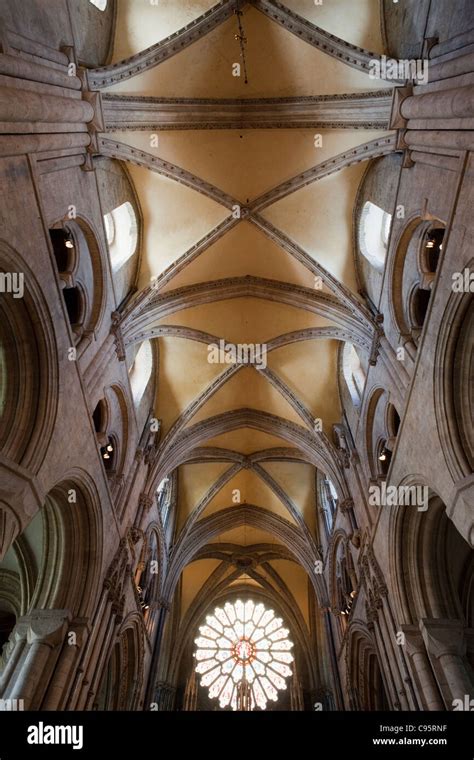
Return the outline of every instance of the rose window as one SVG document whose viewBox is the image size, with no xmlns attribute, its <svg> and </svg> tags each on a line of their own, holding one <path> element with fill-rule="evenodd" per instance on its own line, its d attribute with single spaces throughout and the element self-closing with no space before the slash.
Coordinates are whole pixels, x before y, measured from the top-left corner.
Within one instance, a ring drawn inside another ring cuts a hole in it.
<svg viewBox="0 0 474 760">
<path fill-rule="evenodd" d="M 227 602 L 223 608 L 216 608 L 199 630 L 200 635 L 195 641 L 196 672 L 201 676 L 200 685 L 208 688 L 209 698 L 218 698 L 221 709 L 230 706 L 235 710 L 266 709 L 268 701 L 277 702 L 279 691 L 286 689 L 286 679 L 293 674 L 290 665 L 294 659 L 291 651 L 293 644 L 288 637 L 289 631 L 283 627 L 281 618 L 275 617 L 274 611 L 266 609 L 262 603 L 256 604 L 250 600 L 244 603 L 239 600 L 235 602 Z"/>
</svg>

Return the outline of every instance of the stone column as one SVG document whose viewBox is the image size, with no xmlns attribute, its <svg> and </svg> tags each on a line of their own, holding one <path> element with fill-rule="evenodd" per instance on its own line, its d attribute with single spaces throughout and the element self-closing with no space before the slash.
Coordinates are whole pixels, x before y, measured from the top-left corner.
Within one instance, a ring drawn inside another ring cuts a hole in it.
<svg viewBox="0 0 474 760">
<path fill-rule="evenodd" d="M 12 156 L 21 153 L 37 153 L 48 152 L 52 150 L 86 149 L 91 144 L 91 136 L 86 132 L 80 132 L 78 133 L 59 133 L 54 135 L 48 134 L 8 135 L 2 135 L 0 145 L 0 156 Z"/>
<path fill-rule="evenodd" d="M 69 628 L 63 648 L 52 678 L 43 704 L 41 709 L 48 710 L 57 710 L 62 709 L 67 697 L 73 681 L 73 672 L 76 668 L 78 659 L 85 642 L 89 634 L 88 621 L 84 620 L 76 620 Z M 74 633 L 74 637 L 68 638 Z"/>
<path fill-rule="evenodd" d="M 55 665 L 67 628 L 70 614 L 67 610 L 35 610 L 20 621 L 28 624 L 26 641 L 27 645 L 22 654 L 22 660 L 20 668 L 12 685 L 7 690 L 6 696 L 10 699 L 24 699 L 25 709 L 39 709 L 52 671 Z"/>
<path fill-rule="evenodd" d="M 165 599 L 159 599 L 154 601 L 155 613 L 157 617 L 156 633 L 153 646 L 154 660 L 153 667 L 150 673 L 145 700 L 148 705 L 147 710 L 150 703 L 157 702 L 156 695 L 159 684 L 163 682 L 158 681 L 160 672 L 159 670 L 160 664 L 161 648 L 167 615 L 170 610 L 170 605 Z M 159 711 L 162 708 L 158 707 Z"/>
<path fill-rule="evenodd" d="M 400 114 L 404 120 L 419 119 L 465 119 L 474 117 L 474 85 L 455 88 L 406 97 L 400 104 Z"/>
<path fill-rule="evenodd" d="M 196 674 L 194 668 L 193 668 L 187 682 L 185 691 L 183 709 L 185 711 L 196 711 L 197 707 L 198 688 Z"/>
<path fill-rule="evenodd" d="M 442 131 L 430 130 L 408 130 L 404 136 L 404 142 L 410 149 L 420 151 L 429 150 L 434 148 L 443 151 L 448 151 L 450 156 L 466 150 L 474 151 L 474 136 L 471 131 L 462 132 L 446 130 Z"/>
<path fill-rule="evenodd" d="M 399 666 L 398 654 L 394 649 L 394 633 L 391 628 L 386 619 L 384 610 L 383 597 L 383 592 L 377 600 L 377 608 L 379 612 L 377 619 L 382 640 L 386 642 L 385 650 L 394 686 L 397 693 L 397 699 L 400 704 L 400 710 L 411 710 L 402 676 Z"/>
<path fill-rule="evenodd" d="M 332 625 L 331 616 L 328 609 L 324 609 L 322 613 L 324 617 L 324 624 L 326 632 L 327 645 L 330 657 L 331 673 L 335 698 L 338 704 L 339 709 L 343 709 L 344 705 L 344 697 L 341 682 L 341 674 L 339 670 L 338 664 L 336 647 Z"/>
<path fill-rule="evenodd" d="M 400 630 L 405 634 L 405 644 L 413 679 L 418 689 L 418 698 L 424 710 L 441 710 L 445 709 L 427 653 L 421 632 L 416 626 L 410 625 L 401 625 Z"/>
<path fill-rule="evenodd" d="M 341 512 L 346 516 L 351 534 L 351 538 L 357 533 L 358 529 L 357 523 L 354 512 L 354 502 L 352 498 L 347 498 L 339 503 L 339 508 Z"/>
<path fill-rule="evenodd" d="M 174 700 L 176 689 L 173 685 L 167 682 L 158 682 L 155 688 L 154 695 L 154 702 L 157 706 L 157 711 L 172 711 L 174 706 Z"/>
<path fill-rule="evenodd" d="M 387 630 L 390 632 L 390 638 L 392 645 L 392 650 L 396 659 L 400 663 L 401 671 L 400 675 L 403 681 L 407 685 L 408 691 L 407 697 L 410 703 L 409 709 L 418 709 L 420 707 L 406 660 L 406 654 L 404 646 L 395 643 L 398 630 L 388 597 L 388 592 L 382 593 L 383 606 L 382 613 L 384 616 Z"/>
<path fill-rule="evenodd" d="M 136 520 L 136 525 L 141 525 L 146 516 L 152 507 L 154 503 L 153 497 L 149 494 L 145 492 L 141 492 L 139 496 L 138 504 L 138 508 Z"/>
<path fill-rule="evenodd" d="M 5 646 L 2 659 L 5 665 L 0 677 L 0 697 L 3 698 L 6 696 L 8 686 L 10 679 L 14 673 L 18 662 L 19 662 L 26 643 L 27 631 L 28 627 L 28 623 L 23 617 L 16 625 L 9 638 L 8 642 Z"/>
<path fill-rule="evenodd" d="M 452 709 L 452 700 L 459 699 L 463 700 L 467 694 L 471 698 L 474 694 L 474 685 L 467 669 L 465 660 L 466 646 L 463 623 L 459 620 L 447 619 L 421 619 L 420 628 L 427 651 L 448 709 Z"/>
<path fill-rule="evenodd" d="M 387 697 L 391 704 L 393 710 L 400 710 L 402 706 L 400 702 L 390 661 L 385 644 L 383 632 L 380 629 L 380 624 L 377 618 L 377 614 L 376 610 L 372 610 L 369 616 L 368 629 L 372 633 L 378 658 L 381 674 Z"/>
<path fill-rule="evenodd" d="M 77 98 L 65 97 L 59 97 L 29 90 L 21 89 L 21 83 L 19 80 L 19 89 L 0 86 L 0 121 L 12 123 L 24 122 L 37 124 L 60 123 L 82 123 L 86 124 L 94 118 L 94 109 L 89 102 Z M 39 131 L 36 127 L 33 131 Z"/>
<path fill-rule="evenodd" d="M 349 706 L 351 711 L 360 711 L 361 709 L 360 700 L 360 696 L 356 687 L 350 687 L 348 690 L 348 696 Z"/>
<path fill-rule="evenodd" d="M 58 65 L 34 62 L 34 63 L 19 55 L 12 56 L 3 54 L 0 57 L 0 74 L 8 77 L 55 86 L 59 87 L 64 90 L 81 90 L 81 82 L 78 76 L 69 76 L 66 65 L 59 67 Z"/>
<path fill-rule="evenodd" d="M 104 617 L 104 624 L 101 626 L 99 634 L 97 634 L 93 649 L 88 660 L 87 668 L 81 673 L 82 677 L 79 688 L 80 692 L 77 699 L 76 709 L 82 709 L 86 710 L 91 709 L 96 695 L 100 687 L 100 680 L 103 676 L 113 649 L 116 626 L 115 616 L 111 610 L 111 604 L 109 600 L 105 606 Z"/>
</svg>

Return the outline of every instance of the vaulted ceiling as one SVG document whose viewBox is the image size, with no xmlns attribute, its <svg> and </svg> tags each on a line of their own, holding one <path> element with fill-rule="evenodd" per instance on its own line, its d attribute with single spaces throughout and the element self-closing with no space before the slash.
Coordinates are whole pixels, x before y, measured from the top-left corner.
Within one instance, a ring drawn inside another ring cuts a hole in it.
<svg viewBox="0 0 474 760">
<path fill-rule="evenodd" d="M 332 438 L 332 427 L 341 417 L 338 383 L 338 350 L 345 339 L 369 351 L 375 326 L 357 291 L 352 234 L 352 216 L 357 191 L 369 157 L 393 150 L 393 139 L 385 129 L 323 128 L 161 130 L 153 141 L 153 129 L 109 131 L 101 142 L 104 154 L 126 159 L 143 210 L 144 232 L 139 297 L 130 308 L 123 331 L 128 342 L 154 336 L 160 347 L 155 415 L 162 421 L 160 452 L 153 474 L 157 481 L 178 466 L 178 508 L 174 555 L 175 580 L 182 569 L 181 608 L 183 617 L 204 589 L 209 596 L 223 579 L 251 591 L 273 588 L 282 599 L 282 587 L 308 622 L 309 589 L 308 572 L 317 557 L 315 466 L 333 479 L 341 499 L 347 496 Z M 241 62 L 235 15 L 155 67 L 105 89 L 108 94 L 165 98 L 280 98 L 375 92 L 390 86 L 308 44 L 252 5 L 242 6 L 248 83 L 232 74 L 232 63 Z M 117 19 L 114 62 L 127 58 L 185 27 L 211 8 L 213 0 L 160 0 L 159 4 L 121 0 Z M 383 53 L 378 0 L 333 0 L 320 6 L 305 0 L 286 0 L 286 8 L 357 47 Z M 210 341 L 223 339 L 234 344 L 267 344 L 266 368 L 208 362 Z M 249 552 L 255 561 L 248 567 L 237 559 Z"/>
</svg>

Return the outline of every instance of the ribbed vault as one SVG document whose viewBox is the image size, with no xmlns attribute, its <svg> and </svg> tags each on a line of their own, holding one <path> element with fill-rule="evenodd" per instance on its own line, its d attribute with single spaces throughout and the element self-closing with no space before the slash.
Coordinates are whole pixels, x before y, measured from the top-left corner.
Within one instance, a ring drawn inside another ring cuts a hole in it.
<svg viewBox="0 0 474 760">
<path fill-rule="evenodd" d="M 203 0 L 188 8 L 154 8 L 153 29 L 162 28 L 163 39 L 151 39 L 146 23 L 126 41 L 117 39 L 112 64 L 87 72 L 92 89 L 104 89 L 105 134 L 97 142 L 101 155 L 126 163 L 144 214 L 143 247 L 138 290 L 118 309 L 114 324 L 116 339 L 124 352 L 145 340 L 157 341 L 157 388 L 153 414 L 161 423 L 160 441 L 151 459 L 145 493 L 153 499 L 160 482 L 173 475 L 177 484 L 177 504 L 162 603 L 172 608 L 178 635 L 169 650 L 169 668 L 160 665 L 161 677 L 175 681 L 205 611 L 230 594 L 257 595 L 279 606 L 298 642 L 311 688 L 317 684 L 319 665 L 311 646 L 321 634 L 310 614 L 311 605 L 328 608 L 328 591 L 315 566 L 320 557 L 317 523 L 316 471 L 332 479 L 340 504 L 350 499 L 340 452 L 333 437 L 333 426 L 342 419 L 338 386 L 339 348 L 351 342 L 368 363 L 376 354 L 381 327 L 358 291 L 352 239 L 352 218 L 357 192 L 368 162 L 395 151 L 395 137 L 386 130 L 390 87 L 367 76 L 373 49 L 383 52 L 376 1 L 363 0 L 357 25 L 350 11 L 343 30 L 337 12 L 313 10 L 262 0 L 247 4 L 229 0 L 214 5 Z M 249 84 L 232 75 L 232 62 L 240 60 L 234 11 L 240 7 L 247 41 Z M 251 360 L 210 360 L 212 346 L 261 347 Z M 133 4 L 125 3 L 121 10 L 133 27 Z M 308 121 L 292 122 L 291 108 L 300 109 Z M 281 87 L 272 72 L 281 72 Z"/>
</svg>

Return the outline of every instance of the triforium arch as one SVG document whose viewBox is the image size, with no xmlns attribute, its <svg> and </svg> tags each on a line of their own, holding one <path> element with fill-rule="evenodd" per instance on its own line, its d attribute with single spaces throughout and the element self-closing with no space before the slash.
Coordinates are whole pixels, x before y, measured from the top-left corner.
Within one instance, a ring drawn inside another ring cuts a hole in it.
<svg viewBox="0 0 474 760">
<path fill-rule="evenodd" d="M 472 626 L 472 580 L 474 556 L 473 551 L 446 514 L 446 506 L 437 494 L 424 484 L 427 495 L 426 506 L 422 509 L 397 510 L 392 518 L 391 529 L 391 566 L 396 578 L 393 582 L 393 595 L 397 617 L 402 623 L 400 630 L 406 641 L 411 668 L 415 671 L 425 662 L 423 675 L 415 676 L 422 691 L 424 708 L 431 709 L 451 708 L 457 699 L 461 700 L 474 689 L 473 656 L 469 633 Z M 451 668 L 448 664 L 450 657 L 454 657 Z"/>
<path fill-rule="evenodd" d="M 56 272 L 59 279 L 74 343 L 80 354 L 84 350 L 100 327 L 104 317 L 106 305 L 104 284 L 105 280 L 105 258 L 100 246 L 98 233 L 92 221 L 74 212 L 71 218 L 57 220 L 49 225 L 49 234 Z"/>
<path fill-rule="evenodd" d="M 0 266 L 2 277 L 2 296 L 0 300 L 0 322 L 1 376 L 0 455 L 36 474 L 47 452 L 56 413 L 55 399 L 57 395 L 57 373 L 54 358 L 56 351 L 54 334 L 48 314 L 48 307 L 43 295 L 38 279 L 20 253 L 2 240 L 0 244 Z"/>
<path fill-rule="evenodd" d="M 368 627 L 360 621 L 354 620 L 351 625 L 348 636 L 347 654 L 346 658 L 348 665 L 348 700 L 352 710 L 375 711 L 388 710 L 390 706 L 382 671 L 377 652 L 376 645 Z"/>
<path fill-rule="evenodd" d="M 100 711 L 116 711 L 139 710 L 142 704 L 144 646 L 143 623 L 141 618 L 135 614 L 126 618 L 117 633 L 116 639 L 113 645 L 111 654 L 102 674 L 97 695 L 92 709 Z"/>
<path fill-rule="evenodd" d="M 22 699 L 30 709 L 48 708 L 55 709 L 64 704 L 67 696 L 60 686 L 63 671 L 77 664 L 80 657 L 78 641 L 83 635 L 83 624 L 96 608 L 98 583 L 101 570 L 101 549 L 103 538 L 103 529 L 96 489 L 87 474 L 77 470 L 51 490 L 44 501 L 44 505 L 24 531 L 11 546 L 3 562 L 5 569 L 1 572 L 0 594 L 15 616 L 9 637 L 3 648 L 0 679 L 2 693 L 6 698 Z M 31 681 L 32 668 L 42 674 L 41 682 L 35 685 Z M 11 591 L 15 586 L 19 595 L 20 604 L 12 602 Z"/>
</svg>

